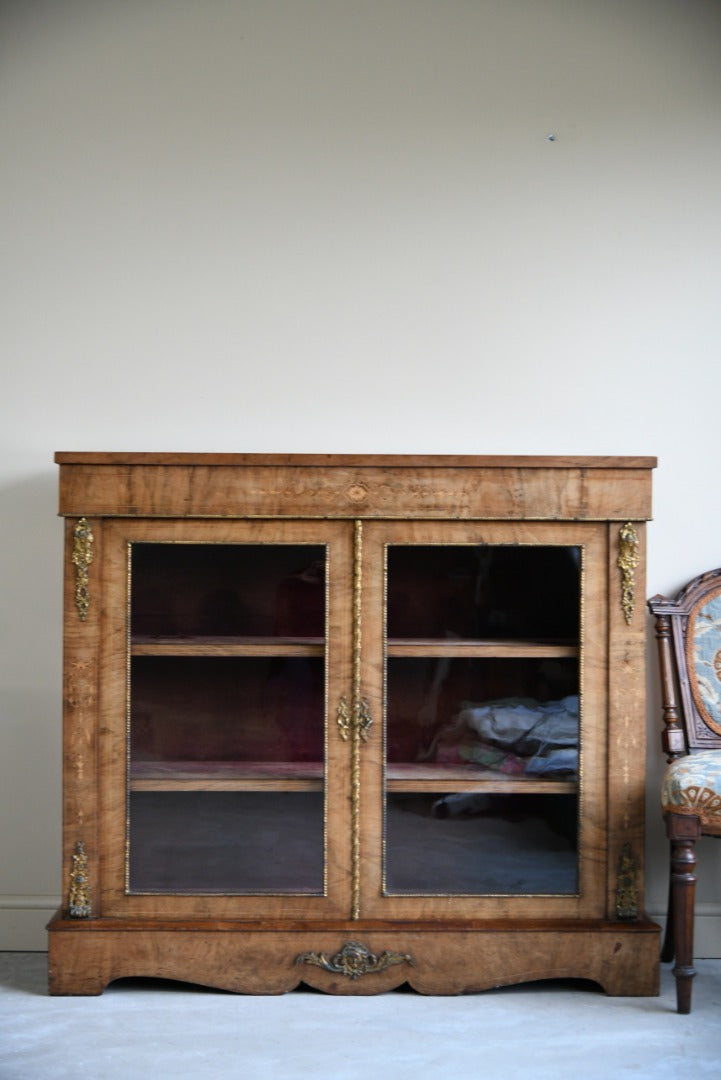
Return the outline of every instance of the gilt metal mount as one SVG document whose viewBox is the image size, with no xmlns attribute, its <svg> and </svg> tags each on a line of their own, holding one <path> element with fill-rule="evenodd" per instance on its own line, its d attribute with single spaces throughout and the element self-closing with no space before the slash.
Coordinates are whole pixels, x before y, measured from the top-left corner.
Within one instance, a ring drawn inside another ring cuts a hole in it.
<svg viewBox="0 0 721 1080">
<path fill-rule="evenodd" d="M 336 720 L 340 736 L 346 742 L 352 732 L 357 732 L 361 740 L 366 742 L 373 722 L 368 699 L 364 697 L 354 704 L 352 710 L 352 715 L 345 697 L 341 697 L 338 706 Z"/>
<path fill-rule="evenodd" d="M 364 697 L 356 705 L 354 709 L 354 721 L 363 742 L 368 740 L 370 729 L 373 723 L 368 699 Z"/>
<path fill-rule="evenodd" d="M 87 616 L 90 603 L 89 576 L 88 569 L 93 560 L 93 548 L 94 538 L 92 530 L 86 518 L 82 517 L 77 523 L 74 530 L 74 540 L 72 554 L 72 562 L 76 569 L 75 603 L 81 621 L 85 621 Z"/>
<path fill-rule="evenodd" d="M 334 974 L 339 974 L 354 980 L 368 974 L 380 973 L 390 967 L 405 963 L 413 966 L 414 962 L 410 954 L 390 952 L 386 950 L 379 954 L 374 954 L 364 944 L 357 942 L 347 942 L 339 952 L 332 956 L 325 953 L 308 952 L 299 955 L 296 959 L 296 964 L 311 964 Z"/>
<path fill-rule="evenodd" d="M 83 842 L 79 840 L 76 845 L 75 852 L 72 856 L 72 866 L 70 876 L 70 881 L 68 911 L 71 918 L 82 919 L 90 918 L 92 912 L 90 897 L 90 889 L 88 869 L 88 862 Z"/>
<path fill-rule="evenodd" d="M 337 723 L 340 736 L 344 741 L 348 740 L 349 735 L 351 728 L 351 722 L 346 697 L 341 697 L 337 711 Z"/>
<path fill-rule="evenodd" d="M 621 604 L 626 623 L 630 625 L 635 605 L 635 571 L 639 563 L 639 540 L 638 535 L 632 523 L 628 522 L 621 527 L 619 538 L 619 551 L 617 564 L 621 573 Z"/>
</svg>

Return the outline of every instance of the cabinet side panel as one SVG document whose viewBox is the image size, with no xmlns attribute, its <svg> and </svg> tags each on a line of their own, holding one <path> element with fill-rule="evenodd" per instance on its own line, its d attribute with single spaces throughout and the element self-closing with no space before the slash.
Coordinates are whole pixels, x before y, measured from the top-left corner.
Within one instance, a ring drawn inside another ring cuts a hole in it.
<svg viewBox="0 0 721 1080">
<path fill-rule="evenodd" d="M 107 524 L 104 548 L 103 569 L 106 611 L 102 637 L 99 647 L 100 668 L 102 672 L 101 699 L 102 733 L 98 753 L 102 781 L 99 796 L 102 818 L 102 829 L 99 839 L 102 868 L 102 906 L 105 913 L 117 914 L 113 907 L 115 898 L 124 894 L 126 885 L 127 793 L 126 769 L 128 748 L 127 736 L 128 680 L 128 544 L 122 530 L 122 523 L 112 521 Z"/>
<path fill-rule="evenodd" d="M 87 892 L 92 915 L 98 915 L 99 875 L 97 800 L 98 793 L 97 720 L 99 693 L 99 648 L 102 610 L 101 577 L 102 525 L 95 519 L 87 523 L 88 533 L 79 548 L 76 530 L 85 526 L 76 519 L 69 519 L 65 527 L 64 597 L 63 732 L 63 910 L 69 908 L 73 886 L 74 857 L 82 849 L 87 860 Z"/>
<path fill-rule="evenodd" d="M 632 598 L 623 592 L 624 576 L 618 562 L 625 546 L 619 524 L 609 524 L 609 814 L 608 913 L 610 918 L 633 918 L 642 916 L 644 908 L 645 751 L 646 741 L 645 658 L 646 611 L 645 604 L 645 525 L 635 522 L 632 526 L 632 562 L 638 562 L 629 569 L 626 581 L 632 588 Z"/>
<path fill-rule="evenodd" d="M 607 860 L 607 793 L 606 782 L 608 753 L 606 719 L 608 711 L 607 686 L 607 626 L 606 528 L 594 525 L 587 533 L 584 554 L 584 576 L 582 666 L 582 700 L 581 723 L 582 762 L 580 820 L 579 824 L 581 840 L 580 883 L 587 911 L 602 917 L 605 907 L 605 868 Z"/>
</svg>

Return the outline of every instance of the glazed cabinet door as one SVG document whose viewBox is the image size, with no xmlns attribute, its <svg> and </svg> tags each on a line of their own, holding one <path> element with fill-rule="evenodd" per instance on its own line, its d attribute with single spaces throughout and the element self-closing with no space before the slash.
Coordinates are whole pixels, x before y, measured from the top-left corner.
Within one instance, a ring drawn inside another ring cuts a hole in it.
<svg viewBox="0 0 721 1080">
<path fill-rule="evenodd" d="M 101 903 L 103 915 L 266 919 L 346 914 L 349 902 L 348 761 L 335 725 L 336 702 L 350 691 L 352 529 L 344 522 L 205 522 L 119 520 L 105 523 L 103 645 L 101 768 Z"/>
<path fill-rule="evenodd" d="M 489 918 L 602 917 L 606 898 L 607 535 L 603 526 L 581 523 L 389 523 L 365 525 L 362 564 L 363 692 L 376 722 L 361 749 L 360 916 L 384 918 Z"/>
</svg>

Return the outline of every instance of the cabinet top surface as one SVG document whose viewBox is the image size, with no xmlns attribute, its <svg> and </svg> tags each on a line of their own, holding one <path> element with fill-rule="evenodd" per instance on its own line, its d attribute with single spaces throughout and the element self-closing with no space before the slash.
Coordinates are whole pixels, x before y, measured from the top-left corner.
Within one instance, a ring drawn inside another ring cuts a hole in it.
<svg viewBox="0 0 721 1080">
<path fill-rule="evenodd" d="M 474 456 L 134 453 L 59 452 L 55 458 L 60 467 L 60 513 L 67 515 L 174 517 L 314 517 L 534 519 L 573 520 L 648 519 L 651 509 L 651 470 L 656 463 L 654 458 L 616 457 Z"/>
<path fill-rule="evenodd" d="M 267 454 L 245 453 L 114 452 L 58 451 L 55 455 L 55 463 L 62 465 L 136 465 L 183 466 L 193 465 L 306 467 L 311 466 L 336 467 L 457 468 L 505 468 L 650 469 L 656 466 L 657 458 L 647 456 L 559 456 L 537 455 L 444 455 L 368 454 Z"/>
</svg>

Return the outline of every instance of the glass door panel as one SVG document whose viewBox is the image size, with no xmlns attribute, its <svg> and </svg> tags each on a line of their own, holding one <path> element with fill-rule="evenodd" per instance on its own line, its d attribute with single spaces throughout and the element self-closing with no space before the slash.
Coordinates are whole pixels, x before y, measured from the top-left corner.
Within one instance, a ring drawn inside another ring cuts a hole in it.
<svg viewBox="0 0 721 1080">
<path fill-rule="evenodd" d="M 384 869 L 384 895 L 573 896 L 578 892 L 580 638 L 583 552 L 577 545 L 393 544 L 386 546 Z"/>
<path fill-rule="evenodd" d="M 168 543 L 143 541 L 129 544 L 128 854 L 126 880 L 128 893 L 323 895 L 325 886 L 325 739 L 328 603 L 326 583 L 327 550 L 322 544 L 270 543 Z"/>
</svg>

